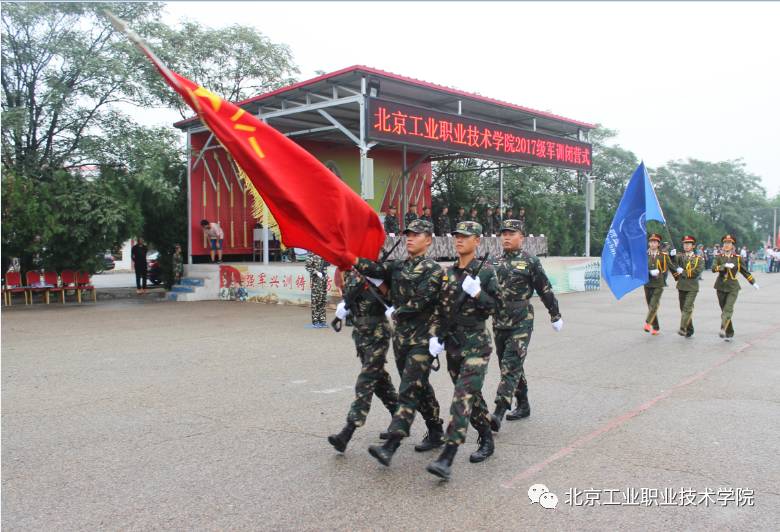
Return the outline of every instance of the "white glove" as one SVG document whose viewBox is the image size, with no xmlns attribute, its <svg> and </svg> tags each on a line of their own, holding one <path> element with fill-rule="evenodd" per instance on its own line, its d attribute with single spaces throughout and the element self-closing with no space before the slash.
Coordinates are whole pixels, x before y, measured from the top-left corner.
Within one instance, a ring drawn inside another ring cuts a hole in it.
<svg viewBox="0 0 780 532">
<path fill-rule="evenodd" d="M 323 278 L 323 273 L 318 271 L 315 271 L 314 274 L 321 279 Z"/>
<path fill-rule="evenodd" d="M 754 289 L 758 290 L 759 288 L 759 284 L 757 283 L 753 283 L 753 285 L 752 285 Z"/>
<path fill-rule="evenodd" d="M 733 263 L 729 262 L 727 263 L 725 263 L 724 266 L 725 267 L 729 269 L 735 268 L 734 267 L 735 265 Z"/>
<path fill-rule="evenodd" d="M 374 286 L 379 287 L 384 281 L 381 279 L 374 278 L 370 277 L 366 277 Z"/>
<path fill-rule="evenodd" d="M 652 275 L 650 276 L 656 277 L 659 275 L 660 271 L 659 269 L 653 269 L 648 272 Z"/>
<path fill-rule="evenodd" d="M 335 316 L 340 320 L 345 320 L 350 311 L 351 310 L 347 309 L 344 300 L 337 305 Z"/>
<path fill-rule="evenodd" d="M 466 276 L 462 283 L 462 287 L 464 291 L 472 297 L 476 297 L 476 296 L 481 290 L 481 282 L 479 277 Z"/>
<path fill-rule="evenodd" d="M 395 233 L 389 233 L 388 236 L 390 237 L 394 237 L 396 236 Z"/>
<path fill-rule="evenodd" d="M 563 322 L 562 318 L 559 318 L 559 319 L 551 324 L 553 328 L 556 332 L 560 332 L 563 326 Z"/>
<path fill-rule="evenodd" d="M 387 308 L 385 312 L 385 315 L 389 321 L 392 321 L 393 315 L 393 314 L 395 311 L 396 310 L 394 306 L 391 306 Z"/>
<path fill-rule="evenodd" d="M 444 351 L 444 345 L 439 341 L 438 337 L 431 337 L 429 340 L 429 353 L 436 359 L 440 353 Z"/>
<path fill-rule="evenodd" d="M 669 255 L 673 257 L 676 256 L 677 252 L 677 250 L 673 248 L 673 249 L 670 250 Z"/>
<path fill-rule="evenodd" d="M 677 273 L 679 274 L 683 273 L 683 268 L 679 267 L 676 270 Z"/>
</svg>

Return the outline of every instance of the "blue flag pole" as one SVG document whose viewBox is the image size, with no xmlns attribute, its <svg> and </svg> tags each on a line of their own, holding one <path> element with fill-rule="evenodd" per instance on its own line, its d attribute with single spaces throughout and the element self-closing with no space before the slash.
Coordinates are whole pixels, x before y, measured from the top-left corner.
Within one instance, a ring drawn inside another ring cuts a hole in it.
<svg viewBox="0 0 780 532">
<path fill-rule="evenodd" d="M 665 224 L 665 219 L 643 161 L 636 169 L 629 181 L 609 229 L 602 252 L 602 275 L 618 301 L 626 294 L 648 282 L 647 249 L 647 239 L 646 220 L 655 220 Z"/>
</svg>

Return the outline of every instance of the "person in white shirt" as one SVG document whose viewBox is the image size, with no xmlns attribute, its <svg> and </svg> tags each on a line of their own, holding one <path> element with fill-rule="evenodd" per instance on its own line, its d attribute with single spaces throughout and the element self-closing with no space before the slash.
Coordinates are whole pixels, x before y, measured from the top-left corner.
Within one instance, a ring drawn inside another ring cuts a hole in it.
<svg viewBox="0 0 780 532">
<path fill-rule="evenodd" d="M 217 263 L 222 263 L 222 250 L 224 237 L 224 233 L 218 222 L 210 222 L 206 219 L 202 219 L 200 223 L 210 242 L 210 255 L 212 264 L 215 260 L 215 251 L 217 255 Z"/>
</svg>

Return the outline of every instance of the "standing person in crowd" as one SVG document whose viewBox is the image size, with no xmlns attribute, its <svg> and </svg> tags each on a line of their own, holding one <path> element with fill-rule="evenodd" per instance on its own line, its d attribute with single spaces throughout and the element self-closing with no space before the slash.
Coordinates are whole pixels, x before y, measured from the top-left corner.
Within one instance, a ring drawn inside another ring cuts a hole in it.
<svg viewBox="0 0 780 532">
<path fill-rule="evenodd" d="M 423 214 L 419 219 L 430 222 L 433 226 L 433 221 L 431 213 L 431 208 L 428 206 L 424 206 L 423 209 Z"/>
<path fill-rule="evenodd" d="M 696 241 L 692 235 L 685 235 L 682 240 L 683 246 L 683 252 L 672 257 L 673 276 L 677 281 L 677 285 L 681 315 L 681 320 L 678 334 L 690 339 L 694 334 L 694 328 L 692 318 L 695 300 L 698 293 L 700 277 L 704 269 L 704 260 L 693 251 Z"/>
<path fill-rule="evenodd" d="M 458 212 L 454 218 L 453 221 L 454 227 L 458 224 L 463 221 L 467 221 L 467 218 L 464 207 L 459 207 Z"/>
<path fill-rule="evenodd" d="M 486 212 L 483 228 L 486 236 L 494 236 L 498 228 L 495 223 L 494 213 L 492 207 L 487 207 Z"/>
<path fill-rule="evenodd" d="M 475 221 L 479 222 L 479 216 L 478 211 L 476 207 L 472 207 L 469 213 L 469 217 L 466 221 Z"/>
<path fill-rule="evenodd" d="M 526 236 L 528 234 L 528 230 L 526 217 L 525 208 L 524 207 L 520 207 L 516 218 L 521 224 L 523 228 L 523 232 Z"/>
<path fill-rule="evenodd" d="M 498 287 L 495 273 L 489 263 L 480 268 L 480 260 L 475 257 L 482 232 L 481 226 L 477 222 L 467 221 L 459 223 L 454 232 L 455 244 L 458 260 L 448 268 L 444 276 L 440 299 L 431 328 L 435 336 L 430 341 L 431 355 L 436 356 L 446 348 L 447 369 L 454 386 L 454 391 L 450 411 L 450 418 L 445 437 L 446 444 L 439 458 L 426 467 L 429 472 L 444 479 L 449 479 L 451 466 L 459 445 L 464 444 L 469 421 L 479 434 L 479 448 L 469 457 L 472 463 L 481 462 L 494 453 L 494 446 L 488 409 L 481 392 L 492 349 L 491 337 L 486 327 L 486 320 L 495 310 Z"/>
<path fill-rule="evenodd" d="M 385 369 L 386 357 L 389 347 L 391 332 L 385 313 L 385 305 L 373 295 L 367 283 L 373 281 L 365 279 L 353 269 L 344 272 L 338 271 L 337 276 L 341 273 L 343 301 L 338 304 L 335 315 L 344 322 L 350 315 L 353 326 L 352 336 L 361 364 L 361 368 L 355 387 L 355 397 L 347 416 L 346 424 L 340 433 L 328 436 L 328 441 L 338 452 L 344 452 L 356 428 L 364 426 L 374 394 L 380 399 L 392 416 L 398 407 L 398 397 L 390 376 Z M 380 284 L 380 288 L 386 292 L 386 285 Z"/>
<path fill-rule="evenodd" d="M 517 400 L 517 408 L 507 415 L 507 420 L 516 420 L 530 416 L 530 405 L 528 399 L 528 386 L 524 371 L 524 364 L 534 325 L 534 312 L 530 299 L 535 291 L 549 313 L 553 329 L 557 332 L 563 328 L 563 322 L 552 286 L 538 258 L 522 250 L 524 235 L 520 220 L 504 220 L 500 230 L 503 255 L 492 262 L 498 279 L 499 295 L 493 323 L 495 343 L 501 371 L 501 379 L 496 393 L 494 414 L 490 417 L 492 431 L 499 431 L 505 413 L 512 406 L 513 395 Z"/>
<path fill-rule="evenodd" d="M 437 221 L 437 234 L 440 236 L 449 236 L 451 232 L 451 222 L 448 213 L 448 208 L 446 205 L 442 210 L 440 215 Z"/>
<path fill-rule="evenodd" d="M 649 332 L 653 335 L 658 335 L 660 331 L 660 326 L 657 314 L 660 306 L 660 302 L 664 287 L 666 286 L 666 279 L 670 263 L 670 255 L 660 250 L 661 236 L 653 232 L 648 238 L 648 264 L 649 280 L 644 286 L 645 294 L 648 307 L 648 312 L 644 326 L 644 331 Z"/>
<path fill-rule="evenodd" d="M 181 245 L 177 243 L 174 247 L 174 251 L 172 259 L 173 267 L 174 284 L 180 284 L 182 278 L 184 274 L 184 262 L 182 250 Z"/>
<path fill-rule="evenodd" d="M 714 287 L 717 292 L 718 301 L 722 312 L 721 317 L 721 325 L 719 336 L 726 341 L 731 341 L 734 335 L 734 329 L 732 319 L 735 303 L 741 287 L 737 276 L 741 273 L 756 290 L 760 287 L 748 270 L 744 261 L 740 255 L 735 252 L 734 248 L 736 241 L 732 235 L 728 234 L 722 238 L 722 253 L 715 259 L 712 270 L 717 275 Z"/>
<path fill-rule="evenodd" d="M 398 392 L 399 405 L 387 430 L 387 440 L 383 446 L 369 446 L 369 453 L 384 466 L 389 465 L 403 438 L 408 437 L 415 415 L 419 410 L 429 430 L 422 442 L 414 448 L 419 452 L 428 451 L 443 445 L 443 420 L 439 417 L 440 411 L 429 377 L 434 358 L 430 353 L 430 329 L 434 311 L 439 301 L 443 272 L 440 265 L 425 256 L 432 242 L 433 225 L 423 220 L 413 220 L 405 230 L 408 258 L 391 261 L 382 264 L 362 258 L 355 259 L 355 268 L 361 273 L 388 284 L 392 306 L 386 310 L 386 316 L 395 322 L 393 346 L 397 366 L 401 379 Z"/>
<path fill-rule="evenodd" d="M 774 264 L 776 259 L 774 250 L 769 246 L 767 246 L 765 252 L 767 263 L 767 273 L 772 273 L 774 270 Z"/>
<path fill-rule="evenodd" d="M 511 219 L 515 219 L 512 207 L 510 206 L 509 208 L 508 206 L 504 214 L 504 220 Z"/>
<path fill-rule="evenodd" d="M 415 220 L 419 217 L 417 212 L 416 203 L 412 203 L 408 206 L 408 210 L 404 217 L 404 229 L 408 228 L 410 223 Z"/>
<path fill-rule="evenodd" d="M 400 230 L 399 223 L 396 213 L 396 207 L 392 205 L 389 208 L 389 212 L 386 214 L 384 222 L 384 229 L 386 233 L 390 236 L 394 236 L 399 234 Z"/>
<path fill-rule="evenodd" d="M 215 260 L 215 251 L 217 255 L 217 263 L 222 264 L 222 252 L 224 237 L 224 233 L 219 223 L 217 222 L 210 222 L 206 219 L 202 219 L 200 224 L 204 232 L 205 232 L 210 243 L 210 256 L 212 264 Z"/>
<path fill-rule="evenodd" d="M 489 232 L 490 236 L 494 236 L 499 233 L 502 221 L 501 210 L 500 208 L 496 208 L 493 215 L 493 225 L 494 231 L 490 233 Z"/>
<path fill-rule="evenodd" d="M 330 264 L 320 256 L 311 251 L 305 263 L 305 269 L 310 273 L 311 299 L 312 328 L 327 328 L 326 319 L 326 311 L 328 279 L 327 269 Z"/>
<path fill-rule="evenodd" d="M 148 265 L 147 258 L 148 249 L 142 237 L 138 237 L 137 243 L 131 247 L 131 258 L 135 272 L 137 291 L 138 295 L 146 292 L 147 284 Z"/>
</svg>

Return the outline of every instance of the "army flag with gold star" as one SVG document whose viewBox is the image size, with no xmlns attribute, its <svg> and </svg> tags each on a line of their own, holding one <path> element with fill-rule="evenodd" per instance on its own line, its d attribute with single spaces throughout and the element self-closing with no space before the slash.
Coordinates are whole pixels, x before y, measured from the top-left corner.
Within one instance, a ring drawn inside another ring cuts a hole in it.
<svg viewBox="0 0 780 532">
<path fill-rule="evenodd" d="M 126 34 L 150 60 L 166 81 L 197 114 L 248 177 L 266 203 L 277 223 L 285 246 L 303 248 L 318 254 L 334 265 L 347 269 L 351 267 L 356 256 L 376 260 L 385 240 L 384 228 L 376 212 L 360 197 L 316 158 L 297 144 L 251 114 L 169 69 L 155 56 L 144 42 L 122 20 L 107 12 L 115 27 Z"/>
</svg>

